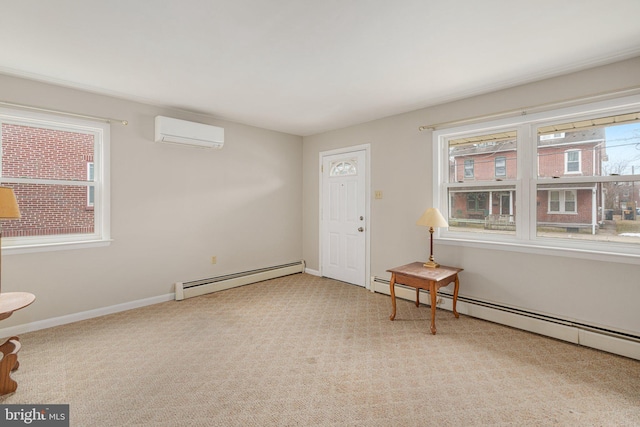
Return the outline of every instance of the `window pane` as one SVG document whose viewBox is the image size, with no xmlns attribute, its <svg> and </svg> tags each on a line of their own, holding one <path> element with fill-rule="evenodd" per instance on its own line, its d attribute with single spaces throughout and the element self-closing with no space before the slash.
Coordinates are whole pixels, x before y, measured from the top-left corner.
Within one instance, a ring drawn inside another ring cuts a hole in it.
<svg viewBox="0 0 640 427">
<path fill-rule="evenodd" d="M 509 186 L 507 187 L 495 187 L 483 189 L 471 188 L 461 188 L 449 189 L 449 230 L 462 232 L 515 234 L 515 187 Z"/>
<path fill-rule="evenodd" d="M 467 178 L 473 178 L 474 176 L 474 160 L 472 159 L 468 159 L 464 160 L 464 177 Z"/>
<path fill-rule="evenodd" d="M 576 212 L 576 193 L 572 191 L 565 191 L 564 195 L 565 211 L 566 212 Z"/>
<path fill-rule="evenodd" d="M 3 237 L 13 237 L 46 236 L 72 234 L 94 234 L 94 209 L 87 206 L 87 187 L 81 186 L 30 184 L 7 184 L 14 189 L 22 218 L 14 220 L 5 220 L 1 221 Z"/>
<path fill-rule="evenodd" d="M 515 130 L 499 133 L 478 135 L 462 138 L 448 140 L 449 166 L 449 182 L 461 182 L 465 180 L 484 181 L 494 181 L 497 177 L 501 179 L 515 179 L 517 175 L 517 156 L 516 151 L 517 143 Z"/>
<path fill-rule="evenodd" d="M 94 153 L 94 135 L 90 134 L 6 123 L 2 123 L 2 177 L 71 180 L 87 180 L 87 162 L 92 162 Z"/>
<path fill-rule="evenodd" d="M 547 178 L 567 176 L 600 176 L 631 175 L 640 172 L 640 123 L 632 121 L 620 124 L 628 114 L 597 119 L 546 126 L 538 129 L 538 176 Z M 563 128 L 562 132 L 556 131 Z"/>
<path fill-rule="evenodd" d="M 550 191 L 549 194 L 549 211 L 552 212 L 559 212 L 560 210 L 560 192 L 556 191 Z"/>
<path fill-rule="evenodd" d="M 495 176 L 498 177 L 502 177 L 506 176 L 506 157 L 502 156 L 498 157 L 496 157 L 495 162 Z"/>
<path fill-rule="evenodd" d="M 331 163 L 330 168 L 330 176 L 340 176 L 357 175 L 357 162 L 356 158 L 351 160 L 337 161 Z"/>
<path fill-rule="evenodd" d="M 580 165 L 581 167 L 581 159 L 580 154 L 581 154 L 579 150 L 566 151 L 566 166 L 565 171 L 568 173 L 577 172 L 581 171 Z"/>
<path fill-rule="evenodd" d="M 637 204 L 640 200 L 640 175 L 637 180 L 628 182 L 600 182 L 573 184 L 546 184 L 537 186 L 537 237 L 589 240 L 640 244 L 640 209 Z"/>
<path fill-rule="evenodd" d="M 95 185 L 91 185 L 87 187 L 87 207 L 94 207 L 95 189 Z M 87 162 L 87 179 L 90 183 L 94 181 L 94 162 Z"/>
</svg>

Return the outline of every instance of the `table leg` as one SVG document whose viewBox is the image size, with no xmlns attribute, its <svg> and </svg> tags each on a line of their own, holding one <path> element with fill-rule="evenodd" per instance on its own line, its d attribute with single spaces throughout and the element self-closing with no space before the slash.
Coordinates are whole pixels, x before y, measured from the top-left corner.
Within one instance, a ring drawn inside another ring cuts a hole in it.
<svg viewBox="0 0 640 427">
<path fill-rule="evenodd" d="M 459 281 L 458 276 L 456 273 L 455 280 L 454 290 L 453 301 L 453 313 L 455 317 L 455 318 L 459 318 L 459 315 L 456 309 L 459 287 Z"/>
<path fill-rule="evenodd" d="M 419 307 L 420 304 L 419 297 L 420 288 L 416 288 L 416 303 L 415 301 L 416 307 Z"/>
<path fill-rule="evenodd" d="M 12 337 L 0 346 L 0 351 L 3 356 L 0 362 L 0 395 L 8 394 L 16 391 L 17 387 L 17 383 L 11 378 L 10 373 L 18 369 L 19 363 L 17 359 L 17 354 L 21 346 L 18 337 Z"/>
<path fill-rule="evenodd" d="M 431 333 L 435 335 L 436 333 L 435 318 L 436 314 L 437 292 L 436 285 L 435 287 L 435 282 L 432 281 L 430 284 L 430 290 L 429 290 L 431 298 L 431 328 L 430 326 Z"/>
<path fill-rule="evenodd" d="M 395 282 L 396 280 L 395 273 L 392 273 L 390 283 L 390 291 L 392 306 L 392 313 L 390 316 L 390 320 L 394 320 L 396 314 L 396 310 L 395 289 Z"/>
</svg>

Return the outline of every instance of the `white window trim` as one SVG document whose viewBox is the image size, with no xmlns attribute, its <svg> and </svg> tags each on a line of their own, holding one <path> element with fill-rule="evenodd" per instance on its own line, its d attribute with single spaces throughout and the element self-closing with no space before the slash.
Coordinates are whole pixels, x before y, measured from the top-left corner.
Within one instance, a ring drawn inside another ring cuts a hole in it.
<svg viewBox="0 0 640 427">
<path fill-rule="evenodd" d="M 540 136 L 540 140 L 547 140 L 560 139 L 565 137 L 565 132 L 557 132 L 557 133 L 542 135 Z"/>
<path fill-rule="evenodd" d="M 94 168 L 94 163 L 92 160 L 91 162 L 87 162 L 87 181 L 91 182 L 95 181 L 94 177 L 94 173 L 91 168 Z M 91 185 L 87 186 L 87 201 L 86 206 L 89 208 L 93 208 L 95 204 L 95 189 L 94 190 L 94 200 L 92 203 L 91 200 L 91 188 L 92 188 L 96 188 Z"/>
<path fill-rule="evenodd" d="M 548 255 L 612 262 L 637 264 L 640 260 L 640 249 L 628 244 L 621 244 L 602 242 L 595 244 L 579 240 L 541 238 L 536 236 L 536 222 L 529 220 L 536 217 L 536 203 L 530 203 L 532 194 L 536 194 L 538 183 L 562 183 L 564 179 L 537 179 L 538 164 L 535 152 L 538 147 L 528 141 L 535 137 L 531 129 L 549 122 L 556 122 L 560 120 L 572 121 L 599 115 L 622 114 L 640 109 L 640 94 L 610 100 L 519 116 L 449 128 L 434 130 L 433 135 L 432 153 L 433 171 L 433 206 L 439 208 L 443 213 L 448 212 L 448 195 L 443 183 L 448 182 L 448 167 L 443 167 L 448 157 L 448 148 L 446 142 L 450 139 L 462 138 L 474 134 L 517 130 L 518 143 L 518 176 L 516 180 L 500 181 L 504 185 L 514 185 L 519 195 L 516 202 L 516 236 L 494 234 L 470 233 L 457 233 L 444 228 L 437 228 L 434 236 L 440 244 Z M 603 180 L 632 181 L 636 178 L 616 176 Z M 465 182 L 465 186 L 477 184 L 480 188 L 492 183 L 490 181 L 479 183 Z M 583 177 L 576 179 L 593 181 L 593 177 Z"/>
<path fill-rule="evenodd" d="M 558 190 L 548 190 L 548 205 L 547 214 L 554 214 L 552 215 L 560 214 L 577 215 L 577 190 L 556 189 Z M 572 211 L 566 211 L 566 195 L 567 191 L 573 193 L 576 210 Z M 551 208 L 551 192 L 559 192 L 559 210 L 554 212 Z"/>
<path fill-rule="evenodd" d="M 581 174 L 582 172 L 582 154 L 580 149 L 569 149 L 571 150 L 566 150 L 564 153 L 564 167 L 565 171 L 563 172 L 567 175 L 576 174 Z M 573 153 L 571 152 L 577 152 L 578 154 L 578 170 L 576 171 L 569 171 L 569 153 Z"/>
<path fill-rule="evenodd" d="M 0 108 L 0 121 L 4 121 L 32 126 L 44 126 L 48 128 L 74 131 L 94 134 L 95 138 L 94 156 L 93 160 L 95 185 L 94 196 L 94 234 L 71 235 L 42 236 L 2 238 L 2 251 L 4 255 L 107 246 L 111 242 L 110 227 L 110 124 L 71 117 L 61 117 L 56 115 Z M 89 184 L 75 181 L 33 179 L 0 177 L 0 183 L 31 183 L 85 185 L 89 188 Z"/>
<path fill-rule="evenodd" d="M 475 177 L 475 160 L 473 159 L 466 159 L 464 160 L 463 171 L 463 175 L 464 179 L 470 179 Z M 467 169 L 467 162 L 469 163 L 471 167 Z M 467 170 L 470 170 L 471 172 L 468 176 L 467 174 Z"/>
<path fill-rule="evenodd" d="M 507 176 L 507 163 L 506 156 L 497 156 L 494 161 L 494 175 L 497 177 L 503 177 Z M 499 175 L 497 172 L 498 166 L 497 162 L 499 158 L 500 159 L 502 160 L 503 166 L 499 167 L 504 169 L 504 173 Z"/>
</svg>

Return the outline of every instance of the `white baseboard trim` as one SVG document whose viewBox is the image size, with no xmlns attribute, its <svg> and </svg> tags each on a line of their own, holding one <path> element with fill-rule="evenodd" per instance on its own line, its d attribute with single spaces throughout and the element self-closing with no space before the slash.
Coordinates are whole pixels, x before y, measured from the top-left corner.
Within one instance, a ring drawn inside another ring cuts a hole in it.
<svg viewBox="0 0 640 427">
<path fill-rule="evenodd" d="M 305 268 L 305 273 L 316 276 L 321 277 L 320 272 L 318 270 L 314 270 L 309 268 Z"/>
<path fill-rule="evenodd" d="M 164 302 L 175 300 L 175 293 L 168 294 L 115 305 L 62 316 L 0 329 L 0 337 L 7 337 L 48 328 L 67 324 L 89 319 L 142 307 Z"/>
<path fill-rule="evenodd" d="M 298 273 L 305 271 L 305 262 L 302 260 L 297 262 L 281 265 L 274 266 L 227 275 L 198 280 L 184 283 L 180 282 L 175 283 L 175 295 L 177 300 L 194 297 L 259 282 Z"/>
<path fill-rule="evenodd" d="M 603 331 L 591 330 L 574 325 L 568 322 L 541 319 L 468 302 L 458 300 L 457 305 L 458 313 L 505 325 L 576 344 L 635 359 L 640 361 L 640 341 L 630 338 L 618 337 Z M 415 289 L 396 286 L 395 291 L 396 297 L 408 300 L 415 301 Z M 437 307 L 452 311 L 453 300 L 451 295 L 443 293 L 438 293 Z M 390 295 L 389 282 L 373 279 L 371 283 L 372 291 L 380 293 Z M 429 305 L 430 299 L 428 292 L 421 291 L 420 302 Z M 402 316 L 401 312 L 396 316 Z"/>
</svg>

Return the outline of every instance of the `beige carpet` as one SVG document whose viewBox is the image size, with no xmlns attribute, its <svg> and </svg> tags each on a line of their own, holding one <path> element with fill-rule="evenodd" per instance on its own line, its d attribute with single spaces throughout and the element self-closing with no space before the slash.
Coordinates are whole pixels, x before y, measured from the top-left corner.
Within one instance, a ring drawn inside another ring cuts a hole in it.
<svg viewBox="0 0 640 427">
<path fill-rule="evenodd" d="M 336 281 L 300 274 L 177 302 L 170 302 L 22 335 L 21 368 L 12 375 L 19 385 L 16 393 L 0 398 L 0 403 L 70 404 L 71 426 L 527 426 L 640 426 L 640 362 L 463 316 L 456 320 L 450 311 L 437 310 L 438 335 L 432 336 L 428 329 L 429 308 L 415 306 L 412 302 L 399 300 L 396 321 L 388 321 L 391 308 L 389 297 Z"/>
</svg>

